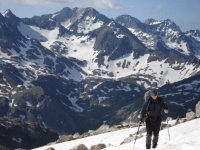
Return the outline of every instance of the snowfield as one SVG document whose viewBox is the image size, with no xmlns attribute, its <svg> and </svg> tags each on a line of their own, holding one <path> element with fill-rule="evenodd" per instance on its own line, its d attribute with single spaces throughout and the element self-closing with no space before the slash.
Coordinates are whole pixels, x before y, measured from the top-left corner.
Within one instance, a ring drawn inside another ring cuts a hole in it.
<svg viewBox="0 0 200 150">
<path fill-rule="evenodd" d="M 96 38 L 91 38 L 87 33 L 93 30 L 100 28 L 104 23 L 99 20 L 94 24 L 95 17 L 90 18 L 89 15 L 84 22 L 83 20 L 78 26 L 78 32 L 81 33 L 83 32 L 83 35 L 73 35 L 67 34 L 60 36 L 60 32 L 58 27 L 51 30 L 43 29 L 36 26 L 32 26 L 21 23 L 19 24 L 18 29 L 25 37 L 29 38 L 36 39 L 45 47 L 51 51 L 54 52 L 53 48 L 58 46 L 60 51 L 64 50 L 62 56 L 69 58 L 75 58 L 82 61 L 86 62 L 86 66 L 80 66 L 87 75 L 92 76 L 110 79 L 115 79 L 124 78 L 132 75 L 136 75 L 138 80 L 136 83 L 145 87 L 145 88 L 149 88 L 152 84 L 157 83 L 158 88 L 168 83 L 173 83 L 190 77 L 199 71 L 200 71 L 200 68 L 189 62 L 183 63 L 177 62 L 173 64 L 167 63 L 166 60 L 148 62 L 150 55 L 146 54 L 137 58 L 133 58 L 133 52 L 123 56 L 115 60 L 108 60 L 109 56 L 104 56 L 104 65 L 100 65 L 96 62 L 98 54 L 102 51 L 98 51 L 94 49 Z M 141 30 L 137 30 L 133 28 L 128 28 L 143 44 L 150 49 L 155 51 L 156 43 L 156 39 L 154 33 L 146 33 Z M 182 49 L 184 55 L 188 55 L 189 51 L 186 44 L 183 40 L 179 43 L 175 42 L 171 42 L 167 37 L 162 37 L 163 40 L 169 48 L 176 50 Z M 173 30 L 167 27 L 166 36 L 170 36 L 178 38 L 180 31 Z M 72 75 L 68 77 L 76 81 L 80 81 L 86 77 L 84 74 L 82 79 L 80 76 L 74 77 L 75 74 L 73 70 L 68 70 Z M 117 38 L 122 38 L 125 36 L 119 32 L 121 28 L 116 28 L 114 32 Z M 68 20 L 62 24 L 68 29 L 69 25 L 73 23 Z M 111 27 L 114 26 L 115 22 L 111 21 L 107 26 Z M 29 48 L 30 49 L 32 45 L 31 46 L 31 42 L 24 51 Z M 195 50 L 196 53 L 200 54 L 199 50 Z M 147 80 L 151 83 L 150 84 L 143 81 Z M 98 75 L 93 73 L 98 70 Z M 26 53 L 22 55 L 27 56 Z M 9 56 L 5 57 L 9 59 Z M 151 79 L 148 77 L 151 76 Z M 159 22 L 155 22 L 156 24 Z"/>
<path fill-rule="evenodd" d="M 95 29 L 97 29 L 103 25 L 103 21 L 98 21 L 93 24 L 94 18 L 87 17 L 85 21 L 84 21 L 78 25 L 78 33 L 84 32 L 83 36 L 74 35 L 70 35 L 66 34 L 62 36 L 58 35 L 60 34 L 59 28 L 57 27 L 52 30 L 42 29 L 38 27 L 34 26 L 30 26 L 22 23 L 19 24 L 18 29 L 25 37 L 30 38 L 36 39 L 45 47 L 50 50 L 54 52 L 52 47 L 59 45 L 60 49 L 66 51 L 61 55 L 67 58 L 75 58 L 82 61 L 86 61 L 86 65 L 81 67 L 88 75 L 93 76 L 110 79 L 117 79 L 127 77 L 133 75 L 140 75 L 136 78 L 146 79 L 152 84 L 156 83 L 159 88 L 167 83 L 173 83 L 187 78 L 200 71 L 200 69 L 193 64 L 189 63 L 181 63 L 177 62 L 173 64 L 167 63 L 166 60 L 158 61 L 153 61 L 149 62 L 148 60 L 150 56 L 149 54 L 145 54 L 145 55 L 138 58 L 133 58 L 133 52 L 115 60 L 108 60 L 109 56 L 104 56 L 104 65 L 99 66 L 97 62 L 96 62 L 99 51 L 95 50 L 94 45 L 97 38 L 90 38 L 90 36 L 85 34 Z M 150 49 L 154 50 L 156 43 L 155 35 L 149 33 L 145 33 L 132 28 L 128 28 L 133 34 L 139 38 L 143 44 Z M 167 46 L 175 50 L 182 49 L 184 54 L 188 55 L 188 50 L 185 43 L 182 41 L 178 45 L 175 41 L 174 43 L 164 38 L 163 39 L 167 45 Z M 180 31 L 172 31 L 171 29 L 165 34 L 178 37 Z M 67 70 L 72 74 L 69 78 L 78 81 L 83 80 L 79 75 L 77 80 L 74 76 L 73 70 Z M 152 85 L 146 83 L 143 81 L 138 80 L 137 83 L 138 84 L 146 87 L 144 88 L 148 88 Z M 117 38 L 121 39 L 124 35 L 117 32 L 121 29 L 117 28 L 115 32 Z M 107 26 L 112 27 L 115 22 L 111 21 Z M 99 70 L 99 74 L 94 74 L 94 70 Z M 72 22 L 65 22 L 65 27 Z M 151 80 L 144 76 L 152 76 Z M 31 44 L 29 44 L 27 48 L 30 48 Z M 82 76 L 85 78 L 85 75 Z M 23 47 L 20 48 L 23 49 Z M 26 54 L 23 55 L 26 56 Z M 112 76 L 109 75 L 112 74 Z"/>
<path fill-rule="evenodd" d="M 194 119 L 196 120 L 189 121 L 169 128 L 170 138 L 169 140 L 168 132 L 168 128 L 163 130 L 160 132 L 160 136 L 158 146 L 155 150 L 198 150 L 200 147 L 200 140 L 199 142 L 200 134 L 200 119 Z M 79 144 L 84 144 L 89 148 L 93 145 L 102 143 L 106 145 L 108 147 L 103 150 L 133 150 L 133 142 L 128 143 L 126 144 L 120 145 L 120 143 L 122 143 L 125 138 L 129 137 L 130 134 L 134 134 L 137 130 L 137 128 L 127 128 L 129 129 L 125 129 L 112 132 L 89 137 L 72 141 L 62 143 L 53 145 L 45 146 L 34 150 L 44 150 L 48 148 L 49 147 L 51 147 L 57 150 L 69 150 L 75 146 Z M 135 150 L 145 150 L 145 136 L 136 141 L 135 148 Z"/>
</svg>

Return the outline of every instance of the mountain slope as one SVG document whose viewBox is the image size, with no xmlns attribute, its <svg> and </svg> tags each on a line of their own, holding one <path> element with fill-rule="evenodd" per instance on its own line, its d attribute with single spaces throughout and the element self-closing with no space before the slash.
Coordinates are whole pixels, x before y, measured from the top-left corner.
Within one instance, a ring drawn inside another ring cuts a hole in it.
<svg viewBox="0 0 200 150">
<path fill-rule="evenodd" d="M 200 145 L 197 138 L 195 138 L 199 136 L 199 126 L 196 125 L 200 123 L 200 119 L 194 119 L 196 120 L 189 121 L 169 128 L 170 138 L 170 142 L 169 140 L 168 133 L 168 129 L 163 130 L 160 132 L 160 136 L 158 146 L 156 149 L 161 150 L 165 150 L 169 149 L 174 150 L 186 148 L 184 149 L 197 149 Z M 137 132 L 137 128 L 128 128 L 130 129 L 125 129 L 113 132 L 98 135 L 85 138 L 76 140 L 48 146 L 43 147 L 35 149 L 36 150 L 44 150 L 50 147 L 54 148 L 56 150 L 69 150 L 75 146 L 81 144 L 85 144 L 89 149 L 92 145 L 99 144 L 105 144 L 107 147 L 103 149 L 105 149 L 106 150 L 129 150 L 133 149 L 133 142 L 132 142 L 125 144 L 121 144 L 124 140 L 125 138 L 129 137 L 130 134 L 133 134 Z M 145 141 L 146 137 L 145 136 L 136 140 L 135 149 L 141 150 L 145 150 Z"/>
<path fill-rule="evenodd" d="M 54 141 L 58 139 L 58 135 L 54 133 L 49 130 L 42 127 L 36 124 L 28 122 L 23 121 L 19 119 L 16 119 L 0 118 L 0 128 L 1 132 L 0 137 L 1 138 L 0 142 L 0 146 L 1 150 L 7 150 L 11 149 L 24 148 L 29 149 L 44 145 Z"/>
<path fill-rule="evenodd" d="M 196 75 L 187 79 L 171 84 L 168 84 L 159 89 L 160 93 L 160 94 L 169 104 L 171 108 L 169 109 L 171 110 L 169 114 L 169 115 L 175 117 L 173 118 L 183 117 L 185 116 L 181 113 L 179 112 L 184 112 L 186 113 L 192 111 L 194 111 L 196 105 L 199 99 L 200 94 L 200 75 Z"/>
<path fill-rule="evenodd" d="M 122 16 L 115 20 L 106 17 L 92 8 L 76 8 L 72 9 L 67 7 L 53 14 L 37 16 L 30 18 L 18 18 L 9 10 L 0 15 L 0 91 L 1 101 L 0 106 L 4 111 L 0 112 L 1 117 L 8 117 L 21 119 L 23 121 L 28 121 L 33 122 L 58 134 L 72 134 L 76 132 L 84 133 L 91 129 L 96 129 L 105 122 L 110 125 L 120 124 L 125 121 L 136 121 L 138 113 L 143 102 L 143 94 L 150 87 L 157 87 L 161 88 L 161 93 L 169 102 L 175 112 L 179 112 L 179 116 L 183 115 L 189 110 L 193 109 L 194 105 L 199 95 L 196 88 L 184 92 L 185 98 L 179 93 L 174 99 L 169 95 L 174 93 L 173 87 L 177 85 L 177 94 L 184 84 L 181 81 L 189 83 L 191 81 L 193 87 L 198 86 L 196 79 L 200 70 L 200 62 L 197 56 L 198 32 L 183 33 L 177 25 L 170 20 L 156 21 L 152 19 L 145 23 L 140 22 L 139 20 L 130 16 Z M 180 48 L 181 42 L 189 46 L 186 50 Z M 196 92 L 194 98 L 188 92 Z M 177 117 L 176 113 L 171 113 L 172 117 Z"/>
<path fill-rule="evenodd" d="M 140 78 L 134 80 L 139 80 L 144 77 L 146 81 L 154 78 L 150 83 L 145 83 L 147 87 L 154 85 L 161 86 L 168 82 L 173 83 L 174 81 L 181 80 L 190 76 L 196 72 L 198 72 L 199 60 L 193 55 L 186 55 L 178 50 L 177 46 L 174 51 L 173 47 L 168 47 L 167 42 L 163 40 L 162 36 L 170 40 L 174 39 L 179 40 L 185 39 L 186 37 L 172 21 L 168 20 L 158 23 L 160 24 L 151 23 L 151 25 L 145 24 L 130 16 L 122 16 L 115 20 L 121 22 L 129 20 L 131 21 L 125 23 L 132 29 L 137 28 L 138 31 L 145 32 L 152 36 L 153 49 L 157 51 L 149 51 L 146 49 L 151 49 L 149 39 L 145 42 L 143 37 L 141 37 L 137 34 L 132 33 L 124 27 L 109 19 L 92 8 L 87 8 L 83 9 L 75 8 L 72 10 L 68 8 L 66 8 L 56 13 L 37 17 L 39 20 L 48 21 L 51 17 L 50 21 L 57 22 L 57 25 L 50 28 L 42 28 L 37 24 L 32 23 L 24 24 L 26 19 L 23 19 L 23 23 L 18 26 L 19 31 L 26 37 L 38 40 L 42 45 L 56 54 L 66 57 L 72 57 L 87 63 L 83 68 L 86 73 L 93 76 L 116 78 L 130 76 L 136 74 Z M 139 61 L 140 64 L 143 56 L 149 62 L 155 63 L 159 60 L 161 66 L 165 60 L 165 66 L 170 69 L 170 71 L 158 70 L 148 63 L 138 68 L 137 65 Z M 85 28 L 89 23 L 82 23 L 88 20 L 93 19 L 92 24 L 102 22 L 102 24 L 96 28 L 92 28 L 84 33 L 79 32 L 79 28 Z M 177 72 L 178 75 L 176 79 L 171 78 L 172 72 Z M 188 72 L 184 63 L 186 63 L 189 69 L 190 67 L 192 72 Z M 146 77 L 143 72 L 147 72 L 144 70 L 147 70 L 150 77 Z M 178 34 L 174 36 L 169 30 L 172 30 Z M 66 27 L 63 23 L 67 21 L 70 25 Z M 176 67 L 170 67 L 173 63 L 177 63 Z M 181 67 L 186 72 L 181 75 Z M 163 80 L 162 75 L 165 74 L 166 79 Z M 34 17 L 29 19 L 30 21 L 36 19 Z M 60 19 L 54 20 L 57 16 Z M 158 72 L 156 76 L 155 76 L 154 72 Z"/>
</svg>

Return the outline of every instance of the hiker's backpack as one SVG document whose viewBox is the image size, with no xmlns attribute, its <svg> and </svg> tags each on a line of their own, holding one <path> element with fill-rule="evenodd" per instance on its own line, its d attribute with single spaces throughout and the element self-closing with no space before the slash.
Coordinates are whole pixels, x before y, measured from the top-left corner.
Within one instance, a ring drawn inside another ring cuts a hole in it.
<svg viewBox="0 0 200 150">
<path fill-rule="evenodd" d="M 150 90 L 146 92 L 145 91 L 144 98 L 144 103 L 148 101 L 150 98 Z"/>
</svg>

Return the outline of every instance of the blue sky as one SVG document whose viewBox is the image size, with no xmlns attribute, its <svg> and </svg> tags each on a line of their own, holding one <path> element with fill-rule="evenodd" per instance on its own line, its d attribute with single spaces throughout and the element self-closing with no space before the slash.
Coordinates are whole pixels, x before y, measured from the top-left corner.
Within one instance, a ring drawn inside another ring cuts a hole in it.
<svg viewBox="0 0 200 150">
<path fill-rule="evenodd" d="M 191 29 L 200 29 L 200 0 L 0 0 L 0 11 L 1 13 L 8 9 L 12 9 L 13 13 L 20 17 L 31 17 L 37 15 L 52 13 L 56 12 L 60 10 L 64 7 L 68 7 L 72 8 L 77 7 L 93 7 L 105 15 L 110 18 L 114 18 L 120 15 L 124 14 L 128 14 L 139 19 L 139 20 L 144 21 L 149 18 L 152 18 L 160 20 L 169 19 L 173 20 L 176 24 L 180 26 L 180 28 L 184 31 Z"/>
</svg>

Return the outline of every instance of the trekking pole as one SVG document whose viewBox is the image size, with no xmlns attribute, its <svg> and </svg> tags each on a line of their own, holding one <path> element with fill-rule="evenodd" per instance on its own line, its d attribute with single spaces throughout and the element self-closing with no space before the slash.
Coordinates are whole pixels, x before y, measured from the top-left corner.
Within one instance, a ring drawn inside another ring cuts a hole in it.
<svg viewBox="0 0 200 150">
<path fill-rule="evenodd" d="M 170 140 L 170 135 L 169 128 L 168 119 L 167 122 L 168 132 L 169 142 Z"/>
<path fill-rule="evenodd" d="M 135 138 L 133 146 L 133 150 L 134 150 L 136 141 L 137 140 L 137 136 L 139 132 L 140 127 L 140 123 L 138 123 L 138 127 Z"/>
</svg>

